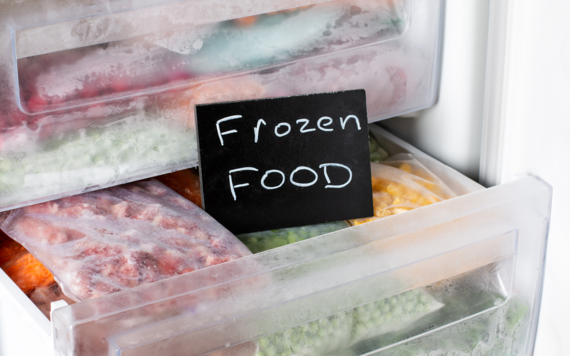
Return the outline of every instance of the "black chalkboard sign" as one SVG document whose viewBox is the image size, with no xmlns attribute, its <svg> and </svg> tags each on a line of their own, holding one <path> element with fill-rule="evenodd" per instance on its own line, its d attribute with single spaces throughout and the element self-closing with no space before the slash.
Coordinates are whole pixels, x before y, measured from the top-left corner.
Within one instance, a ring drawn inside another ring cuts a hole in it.
<svg viewBox="0 0 570 356">
<path fill-rule="evenodd" d="M 364 89 L 349 91 L 280 98 L 200 105 L 196 105 L 196 123 L 198 138 L 203 209 L 235 234 L 306 225 L 373 216 L 373 210 L 366 102 Z"/>
</svg>

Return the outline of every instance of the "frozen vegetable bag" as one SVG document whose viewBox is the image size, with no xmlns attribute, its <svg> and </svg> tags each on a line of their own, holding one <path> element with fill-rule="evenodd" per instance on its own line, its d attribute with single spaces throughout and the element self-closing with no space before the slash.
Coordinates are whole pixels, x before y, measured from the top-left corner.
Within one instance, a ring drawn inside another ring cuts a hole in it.
<svg viewBox="0 0 570 356">
<path fill-rule="evenodd" d="M 367 95 L 368 114 L 372 121 L 431 106 L 435 98 L 439 48 L 441 0 L 287 0 L 269 1 L 243 0 L 231 3 L 225 0 L 195 1 L 97 1 L 21 0 L 0 2 L 0 211 L 11 209 L 196 166 L 198 162 L 194 117 L 195 104 L 275 97 L 365 88 Z"/>
<path fill-rule="evenodd" d="M 206 213 L 156 180 L 149 180 L 125 185 L 13 210 L 0 227 L 11 237 L 21 243 L 41 261 L 54 275 L 66 295 L 79 301 L 97 297 L 239 258 L 251 254 L 239 240 Z"/>
<path fill-rule="evenodd" d="M 380 163 L 371 163 L 372 171 L 372 181 L 374 212 L 374 217 L 350 220 L 351 225 L 358 225 L 384 217 L 401 213 L 455 197 L 455 193 L 440 179 L 431 172 L 410 154 L 398 154 Z"/>
</svg>

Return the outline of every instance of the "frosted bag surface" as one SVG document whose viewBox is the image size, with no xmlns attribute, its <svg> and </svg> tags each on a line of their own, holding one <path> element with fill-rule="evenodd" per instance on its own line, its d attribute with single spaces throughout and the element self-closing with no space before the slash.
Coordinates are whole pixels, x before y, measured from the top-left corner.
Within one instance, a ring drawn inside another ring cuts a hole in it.
<svg viewBox="0 0 570 356">
<path fill-rule="evenodd" d="M 52 271 L 66 295 L 78 301 L 94 298 L 232 260 L 251 254 L 239 240 L 206 213 L 156 180 L 150 180 L 120 186 L 31 206 L 12 211 L 1 226 L 2 230 L 21 243 Z"/>
</svg>

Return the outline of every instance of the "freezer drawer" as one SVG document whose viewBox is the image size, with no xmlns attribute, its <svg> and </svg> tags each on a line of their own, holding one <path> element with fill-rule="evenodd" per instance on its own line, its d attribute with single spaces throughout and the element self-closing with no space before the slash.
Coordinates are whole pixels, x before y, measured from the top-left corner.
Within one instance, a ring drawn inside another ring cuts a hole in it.
<svg viewBox="0 0 570 356">
<path fill-rule="evenodd" d="M 436 96 L 443 1 L 413 0 L 292 0 L 264 1 L 244 0 L 229 6 L 226 0 L 72 1 L 46 0 L 36 7 L 35 0 L 0 3 L 0 211 L 6 210 L 171 172 L 197 165 L 198 160 L 194 116 L 195 104 L 297 95 L 366 88 L 369 119 L 373 121 L 432 106 Z"/>
<path fill-rule="evenodd" d="M 542 288 L 542 276 L 550 211 L 551 187 L 538 179 L 529 177 L 487 190 L 374 125 L 371 131 L 390 153 L 412 152 L 460 196 L 450 200 L 233 261 L 127 291 L 57 309 L 52 314 L 54 348 L 57 355 L 293 355 L 338 354 L 419 355 L 434 352 L 441 354 L 470 350 L 477 354 L 532 355 Z M 11 343 L 7 336 L 28 331 L 3 329 L 1 342 Z M 4 279 L 3 288 L 11 289 L 14 301 L 23 297 Z M 45 322 L 28 317 L 40 329 Z M 28 308 L 30 315 L 37 311 Z"/>
</svg>

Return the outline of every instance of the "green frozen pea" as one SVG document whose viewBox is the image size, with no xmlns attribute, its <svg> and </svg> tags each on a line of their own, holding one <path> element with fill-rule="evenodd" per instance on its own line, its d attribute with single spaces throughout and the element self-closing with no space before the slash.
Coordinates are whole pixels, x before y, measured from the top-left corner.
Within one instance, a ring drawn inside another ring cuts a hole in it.
<svg viewBox="0 0 570 356">
<path fill-rule="evenodd" d="M 370 151 L 374 151 L 379 147 L 377 142 L 369 136 L 369 145 Z"/>
<path fill-rule="evenodd" d="M 272 346 L 268 346 L 266 350 L 265 349 L 266 355 L 271 356 L 276 356 L 278 355 L 277 351 L 275 347 L 271 345 Z"/>
<path fill-rule="evenodd" d="M 297 332 L 296 332 L 291 335 L 291 340 L 294 342 L 298 342 L 302 337 L 302 333 L 298 332 L 298 331 L 298 330 L 296 330 Z"/>
<path fill-rule="evenodd" d="M 280 238 L 277 238 L 273 239 L 273 244 L 275 247 L 279 247 L 283 246 L 287 244 L 287 241 L 284 239 Z"/>
<path fill-rule="evenodd" d="M 391 306 L 396 306 L 394 305 L 398 304 L 398 299 L 395 297 L 391 297 L 389 300 L 389 302 Z"/>
<path fill-rule="evenodd" d="M 374 319 L 379 319 L 382 315 L 381 311 L 379 310 L 375 310 L 372 315 Z"/>
<path fill-rule="evenodd" d="M 259 339 L 259 344 L 261 347 L 265 347 L 269 345 L 270 342 L 269 342 L 268 338 L 264 337 L 264 338 Z"/>
<path fill-rule="evenodd" d="M 288 243 L 294 243 L 298 241 L 298 240 L 295 234 L 292 233 L 291 232 L 287 238 Z"/>
<path fill-rule="evenodd" d="M 381 160 L 381 155 L 379 153 L 373 152 L 375 153 L 371 153 L 370 157 L 370 161 L 376 163 L 380 162 Z"/>
<path fill-rule="evenodd" d="M 366 326 L 361 323 L 357 325 L 356 324 L 355 333 L 357 334 L 361 334 L 367 331 L 367 330 Z"/>
<path fill-rule="evenodd" d="M 309 238 L 309 234 L 308 232 L 305 228 L 301 228 L 298 232 L 298 234 L 301 239 L 305 239 Z"/>
</svg>

